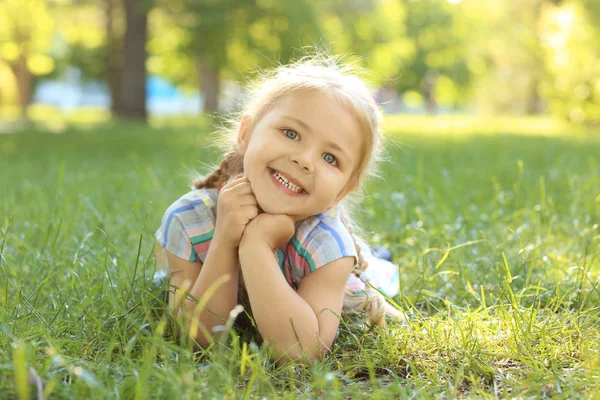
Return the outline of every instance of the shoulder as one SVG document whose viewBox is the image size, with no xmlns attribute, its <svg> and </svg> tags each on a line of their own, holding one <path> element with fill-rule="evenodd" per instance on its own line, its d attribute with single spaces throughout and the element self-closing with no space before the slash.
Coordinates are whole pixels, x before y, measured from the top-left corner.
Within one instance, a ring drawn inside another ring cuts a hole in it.
<svg viewBox="0 0 600 400">
<path fill-rule="evenodd" d="M 160 226 L 155 235 L 160 244 L 171 253 L 188 260 L 192 261 L 201 254 L 196 254 L 194 247 L 202 243 L 210 241 L 214 227 L 218 192 L 217 189 L 201 189 L 188 192 L 179 198 L 168 207 L 162 218 Z"/>
<path fill-rule="evenodd" d="M 320 214 L 312 217 L 299 223 L 294 237 L 295 243 L 293 243 L 295 249 L 307 265 L 302 269 L 309 270 L 306 272 L 311 272 L 326 264 L 344 257 L 357 257 L 356 249 L 352 235 L 347 226 L 342 222 L 337 209 L 332 209 Z"/>
<path fill-rule="evenodd" d="M 345 255 L 353 255 L 355 252 L 355 244 L 351 233 L 349 229 L 342 221 L 336 209 L 332 209 L 313 217 L 310 223 L 310 230 L 305 230 L 306 235 L 303 236 L 301 226 L 298 230 L 300 234 L 299 240 L 311 249 L 315 250 L 332 247 L 340 250 Z"/>
<path fill-rule="evenodd" d="M 202 189 L 192 190 L 179 198 L 168 207 L 164 215 L 172 217 L 176 215 L 182 216 L 188 213 L 204 213 L 208 211 L 212 211 L 216 208 L 218 192 L 217 189 L 210 189 L 204 188 Z"/>
</svg>

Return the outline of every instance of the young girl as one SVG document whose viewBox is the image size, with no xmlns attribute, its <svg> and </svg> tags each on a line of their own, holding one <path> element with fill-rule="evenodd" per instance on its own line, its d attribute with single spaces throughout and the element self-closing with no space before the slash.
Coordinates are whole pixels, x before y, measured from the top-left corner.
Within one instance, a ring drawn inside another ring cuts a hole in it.
<svg viewBox="0 0 600 400">
<path fill-rule="evenodd" d="M 186 194 L 169 207 L 156 234 L 159 249 L 164 248 L 162 261 L 170 273 L 171 283 L 181 293 L 171 294 L 169 301 L 175 313 L 187 315 L 194 336 L 201 346 L 211 343 L 213 334 L 221 328 L 240 299 L 247 299 L 259 332 L 272 348 L 275 358 L 298 360 L 307 357 L 313 361 L 329 349 L 336 335 L 342 310 L 366 310 L 371 325 L 383 325 L 385 314 L 394 310 L 377 291 L 362 282 L 367 264 L 353 235 L 342 201 L 351 192 L 356 192 L 380 154 L 380 113 L 365 84 L 347 69 L 330 60 L 320 61 L 313 59 L 277 69 L 251 92 L 250 101 L 228 136 L 229 146 L 218 168 L 205 178 L 194 182 L 194 190 Z M 380 264 L 388 282 L 397 272 L 395 266 Z M 201 301 L 198 307 L 189 294 Z"/>
</svg>

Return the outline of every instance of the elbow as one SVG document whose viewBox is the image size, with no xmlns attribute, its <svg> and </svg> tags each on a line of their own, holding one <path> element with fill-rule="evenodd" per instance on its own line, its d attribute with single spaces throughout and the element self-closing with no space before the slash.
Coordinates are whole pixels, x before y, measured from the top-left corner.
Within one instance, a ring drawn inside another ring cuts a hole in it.
<svg viewBox="0 0 600 400">
<path fill-rule="evenodd" d="M 295 364 L 311 364 L 318 361 L 322 358 L 322 353 L 318 351 L 304 351 L 306 352 L 297 353 L 289 355 L 288 362 Z"/>
<path fill-rule="evenodd" d="M 224 325 L 206 326 L 202 321 L 198 321 L 195 330 L 193 325 L 190 326 L 191 336 L 194 337 L 196 342 L 200 347 L 205 348 L 215 343 L 220 338 L 223 333 Z"/>
<path fill-rule="evenodd" d="M 272 346 L 272 357 L 275 363 L 279 365 L 298 364 L 311 364 L 323 358 L 328 353 L 328 349 L 324 346 L 320 346 L 308 348 L 300 345 L 300 343 L 296 343 L 291 347 L 284 350 L 276 347 L 277 346 Z"/>
<path fill-rule="evenodd" d="M 282 366 L 293 364 L 311 365 L 313 363 L 321 359 L 320 353 L 316 353 L 312 354 L 306 352 L 302 353 L 295 353 L 297 354 L 287 352 L 274 358 L 274 361 L 277 365 Z"/>
<path fill-rule="evenodd" d="M 213 344 L 215 342 L 215 338 L 211 333 L 206 331 L 202 332 L 198 330 L 194 335 L 193 329 L 190 328 L 190 338 L 194 340 L 197 346 L 201 348 L 206 348 Z"/>
<path fill-rule="evenodd" d="M 323 358 L 330 351 L 331 343 L 320 336 L 317 328 L 312 331 L 302 332 L 293 332 L 293 334 L 286 332 L 278 332 L 281 334 L 274 336 L 268 336 L 261 333 L 262 338 L 269 337 L 265 340 L 271 349 L 271 357 L 276 364 L 280 365 L 293 363 L 294 364 L 311 364 Z"/>
<path fill-rule="evenodd" d="M 180 307 L 172 310 L 176 321 L 178 321 L 179 329 L 184 332 L 189 339 L 195 341 L 198 346 L 205 348 L 213 344 L 215 340 L 212 334 L 211 329 L 204 325 L 202 320 L 196 320 L 193 318 Z"/>
<path fill-rule="evenodd" d="M 212 344 L 212 340 L 210 340 L 203 335 L 202 334 L 198 334 L 195 340 L 199 347 L 205 348 Z"/>
</svg>

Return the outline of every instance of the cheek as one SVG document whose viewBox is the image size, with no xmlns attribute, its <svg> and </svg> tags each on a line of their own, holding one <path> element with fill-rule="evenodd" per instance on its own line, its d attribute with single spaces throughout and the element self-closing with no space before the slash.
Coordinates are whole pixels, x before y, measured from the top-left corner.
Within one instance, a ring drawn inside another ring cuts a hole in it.
<svg viewBox="0 0 600 400">
<path fill-rule="evenodd" d="M 247 152 L 244 156 L 243 163 L 242 161 L 243 170 L 244 174 L 247 174 L 249 172 L 248 169 L 248 159 Z"/>
<path fill-rule="evenodd" d="M 340 176 L 339 180 L 340 184 L 337 188 L 338 188 L 338 193 L 340 193 L 344 191 L 348 191 L 348 189 L 351 185 L 353 187 L 355 182 L 354 181 L 354 177 L 352 173 L 347 173 L 345 172 L 340 174 Z"/>
<path fill-rule="evenodd" d="M 243 161 L 244 169 L 247 171 L 251 170 L 252 166 L 256 164 L 255 161 L 255 151 L 253 147 L 249 145 L 246 152 L 245 152 Z"/>
<path fill-rule="evenodd" d="M 349 178 L 346 174 L 338 170 L 330 170 L 324 173 L 324 178 L 321 183 L 324 193 L 327 193 L 327 197 L 332 195 L 337 196 L 346 186 L 348 182 Z"/>
</svg>

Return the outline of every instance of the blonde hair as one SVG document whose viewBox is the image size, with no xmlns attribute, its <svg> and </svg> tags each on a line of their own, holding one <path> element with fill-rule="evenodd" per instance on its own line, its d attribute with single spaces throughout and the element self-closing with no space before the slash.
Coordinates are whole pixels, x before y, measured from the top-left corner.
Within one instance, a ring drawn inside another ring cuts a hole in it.
<svg viewBox="0 0 600 400">
<path fill-rule="evenodd" d="M 351 196 L 345 196 L 344 205 L 340 204 L 342 212 L 342 221 L 352 235 L 358 255 L 358 260 L 352 272 L 362 280 L 368 264 L 361 254 L 361 249 L 354 233 L 356 229 L 349 217 L 350 202 L 357 203 L 360 198 L 360 188 L 367 175 L 377 175 L 377 163 L 382 157 L 381 113 L 364 81 L 360 77 L 361 71 L 355 64 L 343 64 L 340 59 L 325 54 L 302 59 L 293 64 L 281 66 L 263 75 L 250 89 L 248 103 L 239 114 L 228 120 L 220 133 L 220 144 L 225 154 L 219 166 L 206 177 L 197 180 L 192 184 L 196 189 L 221 187 L 232 177 L 243 171 L 243 157 L 237 150 L 237 139 L 243 115 L 249 117 L 250 130 L 280 101 L 288 95 L 315 92 L 331 95 L 345 106 L 356 119 L 363 135 L 364 151 L 353 172 L 352 179 L 356 185 Z M 384 326 L 386 313 L 395 315 L 381 294 L 365 281 L 364 295 L 358 296 L 347 290 L 345 294 L 345 304 L 350 302 L 354 310 L 364 310 L 370 326 Z"/>
</svg>

